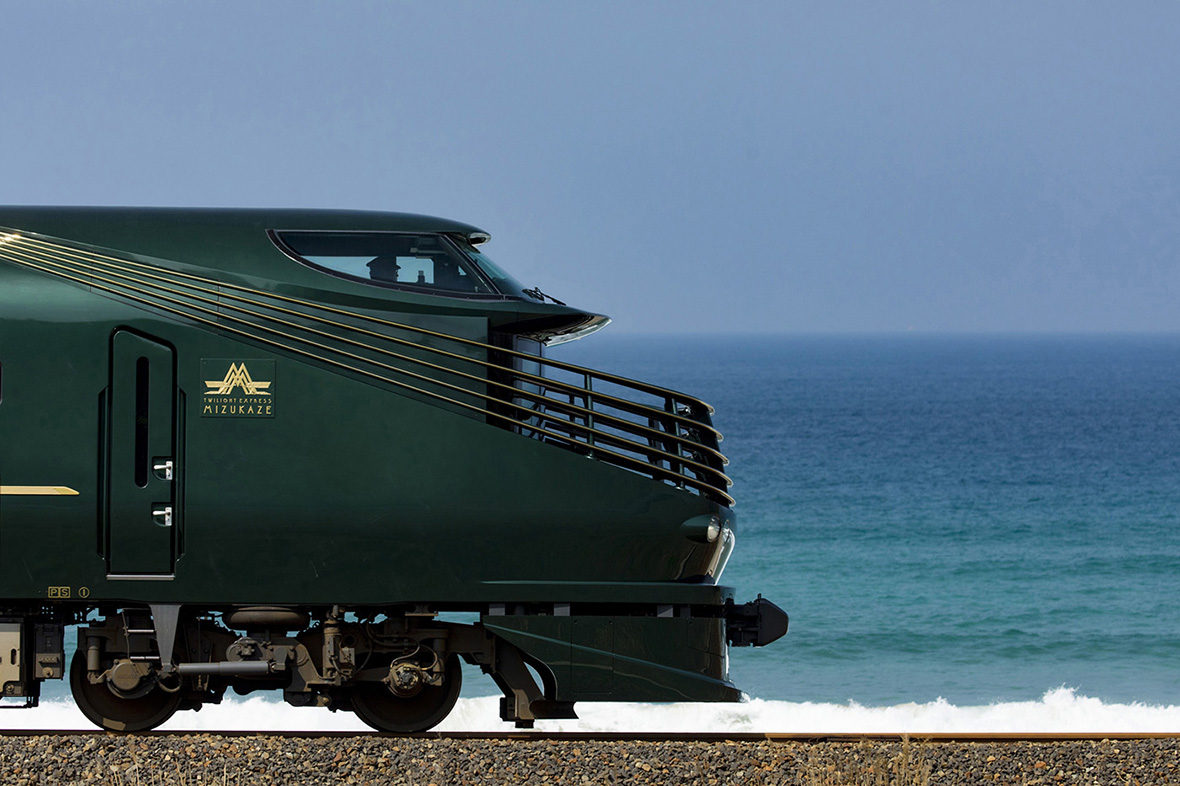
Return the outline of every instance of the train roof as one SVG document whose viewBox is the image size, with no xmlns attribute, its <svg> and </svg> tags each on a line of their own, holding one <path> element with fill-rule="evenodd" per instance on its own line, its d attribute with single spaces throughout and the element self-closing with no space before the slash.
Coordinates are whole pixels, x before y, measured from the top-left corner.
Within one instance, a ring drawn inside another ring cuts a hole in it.
<svg viewBox="0 0 1180 786">
<path fill-rule="evenodd" d="M 253 208 L 114 207 L 95 206 L 0 206 L 0 226 L 15 227 L 46 234 L 76 237 L 80 234 L 102 233 L 120 226 L 136 226 L 140 232 L 154 227 L 165 233 L 200 227 L 222 231 L 285 228 L 321 230 L 349 230 L 435 232 L 488 237 L 488 233 L 473 225 L 449 219 L 413 213 L 336 209 Z"/>
<path fill-rule="evenodd" d="M 378 231 L 458 234 L 477 243 L 488 240 L 490 234 L 470 224 L 427 215 L 376 211 L 308 209 L 36 206 L 0 206 L 0 228 L 45 236 L 146 257 L 178 262 L 233 274 L 255 275 L 293 282 L 310 281 L 275 246 L 268 233 L 272 230 Z M 325 287 L 325 281 L 311 284 Z"/>
<path fill-rule="evenodd" d="M 335 276 L 296 261 L 274 241 L 274 232 L 328 231 L 437 233 L 462 236 L 474 244 L 488 240 L 490 235 L 475 225 L 435 216 L 396 212 L 312 209 L 36 206 L 0 206 L 0 232 L 7 230 L 90 247 L 98 252 L 164 265 L 183 273 L 214 276 L 229 283 L 259 286 L 296 297 L 328 297 L 339 303 L 346 297 L 355 307 L 380 309 L 396 303 L 398 310 L 437 313 L 478 313 L 488 317 L 496 326 L 529 324 L 529 329 L 550 342 L 559 334 L 584 335 L 607 324 L 610 318 L 558 303 L 546 303 L 540 295 L 528 298 L 512 294 L 475 300 L 380 287 Z"/>
</svg>

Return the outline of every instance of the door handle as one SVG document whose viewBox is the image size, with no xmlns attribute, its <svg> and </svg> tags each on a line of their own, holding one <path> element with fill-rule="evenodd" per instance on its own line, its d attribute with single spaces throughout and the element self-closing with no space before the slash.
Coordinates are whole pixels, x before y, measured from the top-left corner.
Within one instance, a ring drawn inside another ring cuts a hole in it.
<svg viewBox="0 0 1180 786">
<path fill-rule="evenodd" d="M 162 475 L 164 480 L 169 481 L 173 480 L 174 474 L 174 468 L 173 459 L 156 459 L 153 463 L 153 469 L 158 476 Z"/>
<path fill-rule="evenodd" d="M 159 507 L 154 507 L 152 511 L 153 520 L 156 525 L 162 527 L 172 527 L 173 507 L 170 505 Z"/>
</svg>

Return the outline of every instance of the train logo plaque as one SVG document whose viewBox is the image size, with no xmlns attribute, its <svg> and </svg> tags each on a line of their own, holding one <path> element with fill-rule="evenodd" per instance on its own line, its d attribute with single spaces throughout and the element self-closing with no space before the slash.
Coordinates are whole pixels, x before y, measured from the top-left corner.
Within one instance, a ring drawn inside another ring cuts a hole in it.
<svg viewBox="0 0 1180 786">
<path fill-rule="evenodd" d="M 201 364 L 202 379 L 205 389 L 202 396 L 201 417 L 274 417 L 275 395 L 274 389 L 275 371 L 275 361 L 264 359 L 243 360 L 237 359 L 202 359 Z"/>
</svg>

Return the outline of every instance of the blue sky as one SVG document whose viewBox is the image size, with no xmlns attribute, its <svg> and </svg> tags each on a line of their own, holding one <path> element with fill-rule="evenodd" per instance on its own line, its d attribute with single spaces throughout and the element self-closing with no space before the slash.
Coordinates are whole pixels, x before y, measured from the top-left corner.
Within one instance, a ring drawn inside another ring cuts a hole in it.
<svg viewBox="0 0 1180 786">
<path fill-rule="evenodd" d="M 1166 3 L 718 3 L 80 2 L 30 1 L 6 5 L 0 35 L 1 203 L 342 207 L 433 213 L 474 223 L 493 233 L 488 252 L 519 279 L 582 307 L 611 314 L 618 332 L 1180 331 L 1180 52 L 1180 6 Z"/>
</svg>

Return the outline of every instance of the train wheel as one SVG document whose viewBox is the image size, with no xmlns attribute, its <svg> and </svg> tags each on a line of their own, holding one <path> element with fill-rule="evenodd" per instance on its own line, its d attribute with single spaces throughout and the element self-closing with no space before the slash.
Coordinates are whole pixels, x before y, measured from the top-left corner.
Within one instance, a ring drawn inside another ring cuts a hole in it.
<svg viewBox="0 0 1180 786">
<path fill-rule="evenodd" d="M 148 730 L 160 725 L 173 715 L 180 703 L 181 697 L 180 692 L 170 693 L 144 680 L 143 688 L 132 692 L 134 697 L 118 696 L 106 683 L 90 684 L 87 675 L 86 653 L 80 650 L 73 656 L 70 672 L 71 690 L 76 703 L 85 716 L 93 723 L 107 730 L 130 732 Z"/>
<path fill-rule="evenodd" d="M 351 697 L 353 708 L 358 717 L 368 725 L 379 731 L 406 733 L 426 731 L 441 722 L 455 705 L 461 689 L 462 676 L 459 658 L 453 654 L 447 657 L 442 685 L 436 686 L 426 685 L 413 696 L 406 697 L 395 695 L 383 682 L 369 682 L 357 683 L 352 689 Z"/>
</svg>

